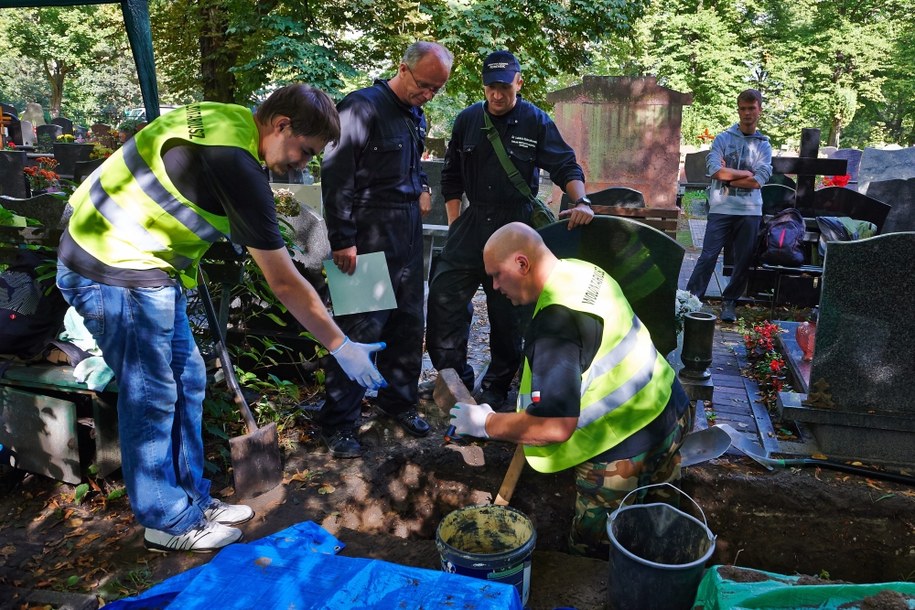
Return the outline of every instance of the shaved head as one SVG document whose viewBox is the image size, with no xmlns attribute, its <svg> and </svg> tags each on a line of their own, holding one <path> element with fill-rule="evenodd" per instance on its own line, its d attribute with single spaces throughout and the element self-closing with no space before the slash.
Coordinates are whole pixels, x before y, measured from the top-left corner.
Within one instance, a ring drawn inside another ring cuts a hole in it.
<svg viewBox="0 0 915 610">
<path fill-rule="evenodd" d="M 516 305 L 528 304 L 536 301 L 557 260 L 534 229 L 523 223 L 515 222 L 504 226 L 493 233 L 484 247 L 483 257 L 486 274 L 492 277 L 494 289 L 499 290 Z"/>
</svg>

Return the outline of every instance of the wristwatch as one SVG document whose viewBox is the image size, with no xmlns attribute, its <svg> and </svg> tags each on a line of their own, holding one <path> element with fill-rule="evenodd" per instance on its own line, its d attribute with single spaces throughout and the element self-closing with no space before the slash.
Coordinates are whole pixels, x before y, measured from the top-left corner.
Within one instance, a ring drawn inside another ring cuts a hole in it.
<svg viewBox="0 0 915 610">
<path fill-rule="evenodd" d="M 584 196 L 575 201 L 575 206 L 582 204 L 584 204 L 590 208 L 591 206 L 592 208 L 592 203 L 590 199 L 586 196 Z"/>
<path fill-rule="evenodd" d="M 430 186 L 425 184 L 421 185 L 421 191 L 427 193 L 431 194 L 432 190 Z"/>
</svg>

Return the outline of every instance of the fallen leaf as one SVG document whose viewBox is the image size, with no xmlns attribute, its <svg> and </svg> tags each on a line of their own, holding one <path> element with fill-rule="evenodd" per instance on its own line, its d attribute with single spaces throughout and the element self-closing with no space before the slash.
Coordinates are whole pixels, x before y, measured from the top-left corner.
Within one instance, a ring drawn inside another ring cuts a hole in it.
<svg viewBox="0 0 915 610">
<path fill-rule="evenodd" d="M 335 491 L 335 487 L 329 484 L 325 483 L 318 488 L 318 493 L 324 495 L 330 494 Z"/>
<path fill-rule="evenodd" d="M 5 557 L 9 557 L 15 552 L 16 548 L 12 545 L 9 544 L 3 547 L 0 547 L 0 556 Z"/>
<path fill-rule="evenodd" d="M 101 535 L 97 533 L 92 533 L 94 534 L 89 534 L 83 537 L 78 541 L 76 546 L 79 547 L 84 546 L 91 543 L 97 539 L 101 537 Z"/>
<path fill-rule="evenodd" d="M 303 471 L 297 472 L 289 478 L 290 481 L 303 482 L 307 482 L 312 475 L 308 469 Z"/>
</svg>

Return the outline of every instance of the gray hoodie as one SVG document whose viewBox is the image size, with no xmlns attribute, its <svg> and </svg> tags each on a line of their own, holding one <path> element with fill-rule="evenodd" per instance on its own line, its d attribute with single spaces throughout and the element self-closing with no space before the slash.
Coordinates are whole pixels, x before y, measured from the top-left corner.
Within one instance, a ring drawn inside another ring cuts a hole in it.
<svg viewBox="0 0 915 610">
<path fill-rule="evenodd" d="M 753 135 L 744 135 L 739 128 L 739 124 L 735 124 L 716 136 L 706 160 L 707 175 L 712 176 L 723 167 L 752 171 L 755 179 L 760 186 L 766 184 L 772 174 L 771 159 L 771 147 L 768 137 L 761 134 L 758 130 Z M 713 179 L 709 188 L 709 212 L 722 214 L 758 216 L 762 215 L 762 203 L 761 190 L 731 187 L 728 182 Z"/>
</svg>

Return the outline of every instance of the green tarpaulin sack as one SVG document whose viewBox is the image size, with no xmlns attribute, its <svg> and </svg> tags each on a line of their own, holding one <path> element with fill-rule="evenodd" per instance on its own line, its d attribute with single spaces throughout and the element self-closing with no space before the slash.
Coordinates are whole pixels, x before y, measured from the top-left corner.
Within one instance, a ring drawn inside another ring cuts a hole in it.
<svg viewBox="0 0 915 610">
<path fill-rule="evenodd" d="M 801 608 L 815 608 L 819 610 L 861 610 L 878 607 L 915 608 L 915 583 L 895 582 L 868 584 L 857 584 L 824 580 L 810 576 L 791 576 L 734 566 L 715 565 L 707 570 L 700 584 L 692 610 L 741 610 L 745 609 L 794 610 Z"/>
</svg>

